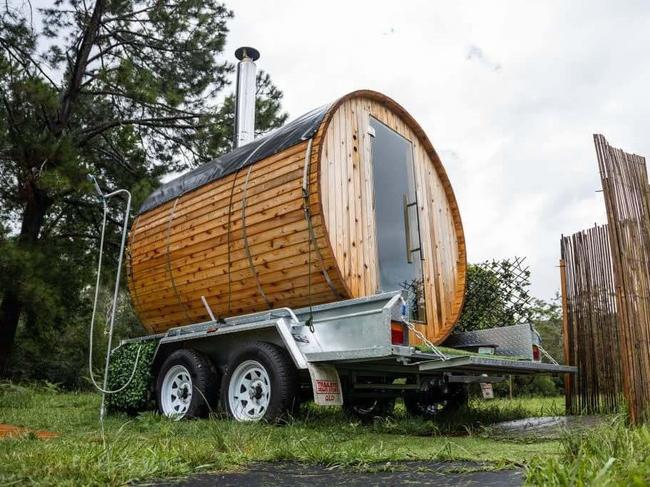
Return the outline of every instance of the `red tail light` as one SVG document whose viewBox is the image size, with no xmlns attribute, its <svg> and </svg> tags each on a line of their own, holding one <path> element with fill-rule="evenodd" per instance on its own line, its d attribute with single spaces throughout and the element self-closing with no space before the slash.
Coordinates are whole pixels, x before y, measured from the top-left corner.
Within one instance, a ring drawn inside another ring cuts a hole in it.
<svg viewBox="0 0 650 487">
<path fill-rule="evenodd" d="M 391 325 L 391 345 L 405 345 L 407 342 L 406 337 L 405 328 L 403 324 L 392 320 Z"/>
<path fill-rule="evenodd" d="M 535 361 L 537 362 L 541 361 L 541 353 L 539 348 L 537 345 L 533 345 L 532 347 L 533 357 L 533 361 Z"/>
</svg>

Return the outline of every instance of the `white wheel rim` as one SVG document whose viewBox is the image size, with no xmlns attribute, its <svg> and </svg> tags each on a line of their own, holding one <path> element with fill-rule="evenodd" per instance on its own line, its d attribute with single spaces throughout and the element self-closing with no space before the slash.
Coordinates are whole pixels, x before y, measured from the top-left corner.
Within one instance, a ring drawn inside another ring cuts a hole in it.
<svg viewBox="0 0 650 487">
<path fill-rule="evenodd" d="M 180 419 L 185 416 L 191 403 L 193 391 L 192 380 L 189 372 L 187 368 L 181 365 L 173 365 L 167 372 L 163 380 L 161 391 L 161 399 L 162 411 L 165 416 Z"/>
<path fill-rule="evenodd" d="M 248 360 L 241 363 L 235 370 L 231 377 L 229 384 L 228 397 L 230 410 L 234 418 L 238 421 L 257 421 L 263 418 L 268 409 L 271 396 L 271 384 L 269 375 L 267 371 L 259 362 L 252 360 Z"/>
</svg>

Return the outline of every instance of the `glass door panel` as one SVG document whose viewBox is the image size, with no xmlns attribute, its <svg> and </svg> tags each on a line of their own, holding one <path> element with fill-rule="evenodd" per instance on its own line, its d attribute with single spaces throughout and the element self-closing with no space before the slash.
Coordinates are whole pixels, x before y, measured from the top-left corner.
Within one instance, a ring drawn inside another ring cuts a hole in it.
<svg viewBox="0 0 650 487">
<path fill-rule="evenodd" d="M 425 321 L 424 305 L 425 301 L 422 272 L 422 256 L 420 248 L 419 218 L 414 176 L 413 151 L 411 142 L 376 119 L 370 117 L 370 127 L 372 146 L 372 159 L 377 246 L 379 263 L 380 291 L 389 291 L 403 289 L 408 291 L 408 306 L 409 316 L 412 320 Z"/>
</svg>

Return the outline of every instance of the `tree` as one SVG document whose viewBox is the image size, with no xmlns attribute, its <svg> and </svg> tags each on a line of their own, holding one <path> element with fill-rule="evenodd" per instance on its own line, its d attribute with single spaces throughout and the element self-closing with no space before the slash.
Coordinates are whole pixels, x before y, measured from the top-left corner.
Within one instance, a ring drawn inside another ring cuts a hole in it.
<svg viewBox="0 0 650 487">
<path fill-rule="evenodd" d="M 558 362 L 563 363 L 564 354 L 563 335 L 563 326 L 561 300 L 559 293 L 557 293 L 551 300 L 547 301 L 540 299 L 534 299 L 532 303 L 532 322 L 542 339 L 542 343 L 545 350 Z"/>
<path fill-rule="evenodd" d="M 124 187 L 132 190 L 136 207 L 166 173 L 192 168 L 230 149 L 232 133 L 231 96 L 218 103 L 233 71 L 232 64 L 220 60 L 232 12 L 216 0 L 96 0 L 94 4 L 81 0 L 56 0 L 53 7 L 40 10 L 43 26 L 38 32 L 33 26 L 29 10 L 6 3 L 0 18 L 0 215 L 4 224 L 0 231 L 0 370 L 5 371 L 19 323 L 32 333 L 43 334 L 44 340 L 87 312 L 88 292 L 93 270 L 101 208 L 93 198 L 87 175 L 94 174 L 105 189 Z M 282 94 L 262 72 L 257 83 L 262 96 L 258 103 L 259 129 L 263 131 L 282 125 L 287 117 L 279 110 Z M 109 249 L 115 257 L 117 225 L 108 234 Z M 111 223 L 118 224 L 118 214 L 110 214 Z"/>
<path fill-rule="evenodd" d="M 528 290 L 530 283 L 530 272 L 528 268 L 523 266 L 524 258 L 507 259 L 488 261 L 478 264 L 469 264 L 467 272 L 467 282 L 464 306 L 457 327 L 458 331 L 467 331 L 514 325 L 520 323 L 530 323 L 532 318 L 531 299 Z"/>
</svg>

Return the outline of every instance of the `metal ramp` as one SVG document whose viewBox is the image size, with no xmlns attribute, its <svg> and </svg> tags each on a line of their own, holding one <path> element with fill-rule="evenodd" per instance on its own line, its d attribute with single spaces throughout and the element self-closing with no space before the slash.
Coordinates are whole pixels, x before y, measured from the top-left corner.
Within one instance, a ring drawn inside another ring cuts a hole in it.
<svg viewBox="0 0 650 487">
<path fill-rule="evenodd" d="M 495 357 L 488 355 L 463 355 L 459 356 L 448 356 L 447 360 L 443 361 L 428 361 L 418 364 L 418 369 L 422 372 L 445 371 L 456 371 L 466 373 L 503 373 L 520 375 L 540 373 L 577 373 L 577 368 L 573 366 L 558 365 L 549 363 L 535 362 L 527 360 L 513 360 Z"/>
</svg>

